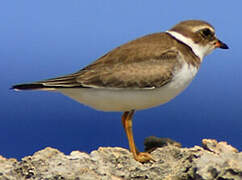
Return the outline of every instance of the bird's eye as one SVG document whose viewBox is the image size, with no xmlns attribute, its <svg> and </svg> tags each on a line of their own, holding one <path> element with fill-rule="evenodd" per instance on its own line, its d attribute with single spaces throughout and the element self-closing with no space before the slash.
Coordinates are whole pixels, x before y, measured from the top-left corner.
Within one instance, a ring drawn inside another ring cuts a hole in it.
<svg viewBox="0 0 242 180">
<path fill-rule="evenodd" d="M 210 29 L 206 28 L 202 30 L 201 29 L 201 34 L 205 37 L 211 36 L 213 34 Z"/>
</svg>

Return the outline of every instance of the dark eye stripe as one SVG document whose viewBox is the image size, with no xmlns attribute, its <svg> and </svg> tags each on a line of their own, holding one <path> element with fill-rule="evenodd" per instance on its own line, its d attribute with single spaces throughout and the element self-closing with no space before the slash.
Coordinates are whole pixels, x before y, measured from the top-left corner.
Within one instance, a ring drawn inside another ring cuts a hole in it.
<svg viewBox="0 0 242 180">
<path fill-rule="evenodd" d="M 202 35 L 205 37 L 213 36 L 214 33 L 210 30 L 210 29 L 206 28 L 202 30 L 201 31 Z"/>
<path fill-rule="evenodd" d="M 203 32 L 204 35 L 207 36 L 212 34 L 210 30 L 208 29 L 204 29 Z"/>
</svg>

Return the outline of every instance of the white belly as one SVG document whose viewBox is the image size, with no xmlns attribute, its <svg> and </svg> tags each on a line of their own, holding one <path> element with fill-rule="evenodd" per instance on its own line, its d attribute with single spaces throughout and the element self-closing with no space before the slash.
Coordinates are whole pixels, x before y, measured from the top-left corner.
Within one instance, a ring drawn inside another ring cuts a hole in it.
<svg viewBox="0 0 242 180">
<path fill-rule="evenodd" d="M 150 89 L 120 89 L 88 88 L 70 88 L 60 89 L 59 91 L 64 94 L 72 98 L 81 103 L 101 111 L 121 111 L 140 110 L 149 108 L 163 104 L 171 100 L 187 87 L 197 72 L 197 68 L 184 64 L 181 70 L 176 73 L 172 81 L 164 86 L 160 88 Z"/>
</svg>

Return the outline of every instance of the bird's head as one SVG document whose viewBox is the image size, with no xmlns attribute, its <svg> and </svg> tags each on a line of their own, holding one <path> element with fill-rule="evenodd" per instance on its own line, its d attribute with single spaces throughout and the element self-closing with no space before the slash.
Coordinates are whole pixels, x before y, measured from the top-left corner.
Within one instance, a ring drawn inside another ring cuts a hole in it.
<svg viewBox="0 0 242 180">
<path fill-rule="evenodd" d="M 216 48 L 227 49 L 228 49 L 228 46 L 217 38 L 215 34 L 215 30 L 213 26 L 208 23 L 204 21 L 198 20 L 186 20 L 188 21 L 183 21 L 179 23 L 173 27 L 168 31 L 167 32 L 175 38 L 185 44 L 189 46 L 198 57 L 202 60 L 204 56 L 208 55 L 213 50 Z"/>
</svg>

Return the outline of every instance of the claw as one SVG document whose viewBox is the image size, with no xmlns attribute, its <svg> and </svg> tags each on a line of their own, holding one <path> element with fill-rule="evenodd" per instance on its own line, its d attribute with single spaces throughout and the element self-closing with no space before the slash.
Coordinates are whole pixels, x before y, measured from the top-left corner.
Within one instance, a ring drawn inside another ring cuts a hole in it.
<svg viewBox="0 0 242 180">
<path fill-rule="evenodd" d="M 155 161 L 149 153 L 145 152 L 141 152 L 138 154 L 137 155 L 135 158 L 135 160 L 139 161 L 139 162 L 143 163 L 151 161 L 155 162 Z"/>
</svg>

